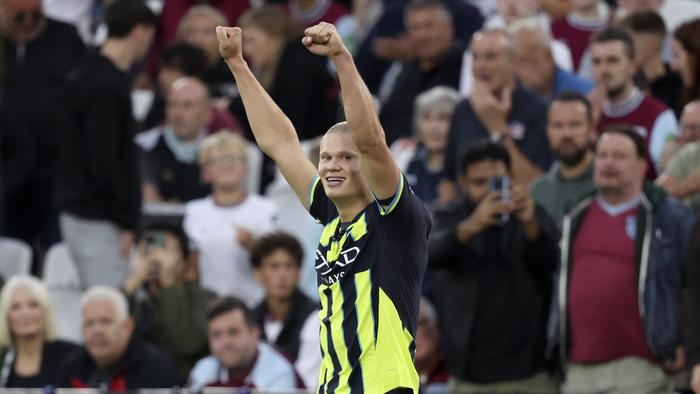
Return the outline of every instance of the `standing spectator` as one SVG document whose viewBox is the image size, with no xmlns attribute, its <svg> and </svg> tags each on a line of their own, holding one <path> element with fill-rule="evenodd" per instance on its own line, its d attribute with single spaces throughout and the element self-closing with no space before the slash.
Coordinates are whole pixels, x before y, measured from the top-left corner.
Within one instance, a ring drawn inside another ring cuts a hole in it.
<svg viewBox="0 0 700 394">
<path fill-rule="evenodd" d="M 0 377 L 0 388 L 41 388 L 57 385 L 59 376 L 59 367 L 67 355 L 78 349 L 77 345 L 57 339 L 56 323 L 48 290 L 40 280 L 30 276 L 16 275 L 11 277 L 2 290 L 0 298 L 0 357 L 4 371 Z"/>
<path fill-rule="evenodd" d="M 152 225 L 143 230 L 138 245 L 136 258 L 129 276 L 124 283 L 122 289 L 129 299 L 132 313 L 136 325 L 135 332 L 143 339 L 151 342 L 174 361 L 180 372 L 181 381 L 185 381 L 196 360 L 207 355 L 206 324 L 205 312 L 208 304 L 216 295 L 185 279 L 190 255 L 186 235 L 179 227 L 164 225 Z"/>
<path fill-rule="evenodd" d="M 678 149 L 669 160 L 665 168 L 665 172 L 657 179 L 657 183 L 673 196 L 679 199 L 683 199 L 695 212 L 700 212 L 700 100 L 696 100 L 687 104 L 683 111 L 680 124 L 681 130 L 677 141 L 667 143 L 678 146 Z"/>
<path fill-rule="evenodd" d="M 414 138 L 406 138 L 396 141 L 392 146 L 392 153 L 395 157 L 399 166 L 404 173 L 414 193 L 424 202 L 429 204 L 436 200 L 445 201 L 451 200 L 454 196 L 446 195 L 439 185 L 445 174 L 445 153 L 447 149 L 447 142 L 450 123 L 455 106 L 459 100 L 459 96 L 456 90 L 442 86 L 438 86 L 418 95 L 415 101 Z"/>
<path fill-rule="evenodd" d="M 630 126 L 615 126 L 605 129 L 597 141 L 594 176 L 597 191 L 580 202 L 564 220 L 561 264 L 552 319 L 553 345 L 559 345 L 560 359 L 565 365 L 566 375 L 562 391 L 566 393 L 601 392 L 669 393 L 671 389 L 668 372 L 675 372 L 683 366 L 680 317 L 683 268 L 694 218 L 689 209 L 644 179 L 646 168 L 644 139 Z"/>
<path fill-rule="evenodd" d="M 233 298 L 224 298 L 217 301 L 207 313 L 209 345 L 212 355 L 197 362 L 190 376 L 189 383 L 191 390 L 198 391 L 205 387 L 223 387 L 243 389 L 255 389 L 263 391 L 292 391 L 299 387 L 294 367 L 286 358 L 269 345 L 260 341 L 260 332 L 252 312 L 240 300 Z"/>
<path fill-rule="evenodd" d="M 140 201 L 136 149 L 133 139 L 135 128 L 131 104 L 129 70 L 144 57 L 150 46 L 155 30 L 156 19 L 151 10 L 140 0 L 116 0 L 106 11 L 105 17 L 109 32 L 105 44 L 97 51 L 86 57 L 71 76 L 69 108 L 70 126 L 64 138 L 58 172 L 56 201 L 61 213 L 61 229 L 77 268 L 84 289 L 100 283 L 118 288 L 128 272 L 127 258 L 133 239 L 133 231 L 139 219 Z"/>
<path fill-rule="evenodd" d="M 503 143 L 513 161 L 513 175 L 518 183 L 527 184 L 542 172 L 548 169 L 552 160 L 545 133 L 546 107 L 543 101 L 516 81 L 512 65 L 513 55 L 513 45 L 507 33 L 502 30 L 485 30 L 475 34 L 470 46 L 470 51 L 473 56 L 473 73 L 475 84 L 469 97 L 458 104 L 452 117 L 445 166 L 447 176 L 456 181 L 458 158 L 465 149 L 483 139 L 489 138 Z"/>
<path fill-rule="evenodd" d="M 153 388 L 170 388 L 181 385 L 177 368 L 171 360 L 153 346 L 143 341 L 133 334 L 133 321 L 129 319 L 127 298 L 118 290 L 104 286 L 97 286 L 88 290 L 83 296 L 81 301 L 84 348 L 74 353 L 66 360 L 58 387 L 78 389 L 97 388 L 111 392 L 122 392 Z"/>
<path fill-rule="evenodd" d="M 554 99 L 550 105 L 548 113 L 547 134 L 550 147 L 557 161 L 546 174 L 542 175 L 534 181 L 531 187 L 531 194 L 535 201 L 542 206 L 560 227 L 564 217 L 582 195 L 589 193 L 594 189 L 593 180 L 593 153 L 590 148 L 590 142 L 595 132 L 591 105 L 585 97 L 579 93 L 565 92 Z"/>
<path fill-rule="evenodd" d="M 319 305 L 301 292 L 298 287 L 303 253 L 302 247 L 298 240 L 289 234 L 280 232 L 264 236 L 257 241 L 251 253 L 251 258 L 256 278 L 265 287 L 265 298 L 254 310 L 261 335 L 261 339 L 279 349 L 293 361 L 296 370 L 302 378 L 307 388 L 316 388 L 321 361 L 319 332 L 320 324 L 318 316 Z"/>
<path fill-rule="evenodd" d="M 57 213 L 52 204 L 51 198 L 54 188 L 55 172 L 64 131 L 66 110 L 64 96 L 67 75 L 84 53 L 84 45 L 74 26 L 45 17 L 41 0 L 4 0 L 0 14 L 0 31 L 2 39 L 4 93 L 11 104 L 18 120 L 28 128 L 36 155 L 36 164 L 28 168 L 29 178 L 17 186 L 17 191 L 7 202 L 6 235 L 23 240 L 31 244 L 38 243 L 41 252 L 60 240 Z"/>
<path fill-rule="evenodd" d="M 206 128 L 211 116 L 209 97 L 206 86 L 199 79 L 183 77 L 175 81 L 169 90 L 166 109 L 166 125 L 157 131 L 159 135 L 153 144 L 141 144 L 141 188 L 144 201 L 154 203 L 166 201 L 183 203 L 195 199 L 205 197 L 209 192 L 209 186 L 202 181 L 199 167 L 196 162 L 200 146 L 207 134 Z"/>
<path fill-rule="evenodd" d="M 687 274 L 686 278 L 687 288 L 687 292 L 685 295 L 683 307 L 684 321 L 684 343 L 688 365 L 691 369 L 691 389 L 696 393 L 700 392 L 700 314 L 697 312 L 700 311 L 700 222 L 696 222 L 690 242 L 690 249 L 687 261 Z"/>
<path fill-rule="evenodd" d="M 681 75 L 685 89 L 681 103 L 685 104 L 696 99 L 700 98 L 700 38 L 697 33 L 700 29 L 700 18 L 680 25 L 674 32 L 672 44 L 673 52 L 673 60 L 672 65 L 673 69 Z"/>
<path fill-rule="evenodd" d="M 548 32 L 540 27 L 534 19 L 525 19 L 515 22 L 510 26 L 509 31 L 512 36 L 515 51 L 514 60 L 514 70 L 517 77 L 524 86 L 537 94 L 544 100 L 548 102 L 564 91 L 574 91 L 586 94 L 594 87 L 592 82 L 581 78 L 569 71 L 565 70 L 556 64 L 551 50 L 551 39 Z"/>
<path fill-rule="evenodd" d="M 670 65 L 665 63 L 662 57 L 662 49 L 667 36 L 666 26 L 662 17 L 654 11 L 648 10 L 633 13 L 627 16 L 620 22 L 619 26 L 628 30 L 634 42 L 635 54 L 635 64 L 637 68 L 635 80 L 637 86 L 643 91 L 660 101 L 673 110 L 675 114 L 680 114 L 681 107 L 679 102 L 683 89 L 683 81 L 679 74 L 671 70 Z"/>
<path fill-rule="evenodd" d="M 264 296 L 262 287 L 255 281 L 249 253 L 255 239 L 273 230 L 278 209 L 268 200 L 258 195 L 246 193 L 244 180 L 248 173 L 247 162 L 247 144 L 241 137 L 227 133 L 218 133 L 206 138 L 200 147 L 199 162 L 204 180 L 212 185 L 212 194 L 205 198 L 189 202 L 186 207 L 184 222 L 184 229 L 187 235 L 195 244 L 199 253 L 199 266 L 200 286 L 213 291 L 220 296 L 234 295 L 251 306 L 260 302 Z"/>
<path fill-rule="evenodd" d="M 571 0 L 574 8 L 566 17 L 553 21 L 551 25 L 551 29 L 553 37 L 567 45 L 571 51 L 574 69 L 574 71 L 578 71 L 580 67 L 582 59 L 589 45 L 590 39 L 593 34 L 604 29 L 608 26 L 610 17 L 610 12 L 608 7 L 603 0 Z"/>
<path fill-rule="evenodd" d="M 435 308 L 427 298 L 421 297 L 418 320 L 418 324 L 415 337 L 416 351 L 414 360 L 421 382 L 421 393 L 430 394 L 444 394 L 447 390 L 447 384 L 449 377 L 449 372 L 447 368 L 445 353 L 441 347 L 441 337 L 440 330 L 438 326 L 438 317 Z"/>
<path fill-rule="evenodd" d="M 458 89 L 462 57 L 465 48 L 463 43 L 454 42 L 454 31 L 449 10 L 440 0 L 413 0 L 407 5 L 405 13 L 406 33 L 413 57 L 409 60 L 401 64 L 401 70 L 386 101 L 382 106 L 380 113 L 380 120 L 385 130 L 387 143 L 391 144 L 400 138 L 411 135 L 411 125 L 414 119 L 413 112 L 414 101 L 417 95 L 437 86 L 442 85 Z"/>
<path fill-rule="evenodd" d="M 336 0 L 289 0 L 287 4 L 287 8 L 290 15 L 296 22 L 305 27 L 309 27 L 317 24 L 323 21 L 330 23 L 335 24 L 344 16 L 348 14 L 347 8 L 340 2 Z"/>
<path fill-rule="evenodd" d="M 597 87 L 589 96 L 598 119 L 597 130 L 599 131 L 612 124 L 632 124 L 644 139 L 647 162 L 647 179 L 654 180 L 660 169 L 660 159 L 665 143 L 679 132 L 675 114 L 662 103 L 640 91 L 634 84 L 635 64 L 634 66 L 635 53 L 633 41 L 627 32 L 618 28 L 609 28 L 598 33 L 592 37 L 591 45 L 592 67 Z"/>
<path fill-rule="evenodd" d="M 556 267 L 558 238 L 556 226 L 542 208 L 537 206 L 524 185 L 515 183 L 506 203 L 500 189 L 489 189 L 493 177 L 510 177 L 511 163 L 507 150 L 502 146 L 487 140 L 468 149 L 460 160 L 460 184 L 464 197 L 461 201 L 437 209 L 434 213 L 434 225 L 429 245 L 429 263 L 434 272 L 435 300 L 442 318 L 440 327 L 447 354 L 447 363 L 451 378 L 447 388 L 449 393 L 555 393 L 554 384 L 545 371 L 546 328 L 551 289 L 550 279 Z"/>
</svg>

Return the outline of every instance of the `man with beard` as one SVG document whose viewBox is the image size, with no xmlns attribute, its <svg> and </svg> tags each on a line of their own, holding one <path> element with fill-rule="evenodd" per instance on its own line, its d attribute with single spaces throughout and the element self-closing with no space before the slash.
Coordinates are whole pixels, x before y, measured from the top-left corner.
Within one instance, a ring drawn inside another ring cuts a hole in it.
<svg viewBox="0 0 700 394">
<path fill-rule="evenodd" d="M 531 186 L 531 193 L 535 201 L 543 207 L 557 223 L 561 224 L 563 218 L 567 211 L 582 194 L 593 190 L 593 155 L 589 147 L 589 143 L 594 129 L 591 104 L 582 94 L 573 92 L 564 92 L 553 100 L 549 108 L 547 127 L 547 135 L 551 149 L 558 161 L 552 166 L 548 172 L 540 176 Z"/>
<path fill-rule="evenodd" d="M 632 38 L 626 31 L 618 28 L 609 28 L 594 35 L 591 42 L 592 66 L 593 73 L 597 86 L 589 97 L 595 109 L 595 113 L 598 120 L 597 129 L 599 131 L 613 124 L 631 124 L 644 139 L 645 153 L 647 164 L 646 176 L 650 180 L 655 179 L 660 168 L 660 160 L 665 143 L 678 133 L 678 125 L 674 113 L 659 101 L 645 94 L 635 87 L 634 80 L 636 69 L 634 62 L 635 52 Z"/>
</svg>

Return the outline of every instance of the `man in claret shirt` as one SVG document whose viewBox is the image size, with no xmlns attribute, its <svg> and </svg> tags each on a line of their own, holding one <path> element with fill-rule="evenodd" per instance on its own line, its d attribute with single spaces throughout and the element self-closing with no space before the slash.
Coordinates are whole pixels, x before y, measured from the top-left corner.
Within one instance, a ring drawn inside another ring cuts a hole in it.
<svg viewBox="0 0 700 394">
<path fill-rule="evenodd" d="M 626 31 L 618 28 L 609 28 L 598 33 L 592 37 L 591 47 L 593 76 L 598 86 L 589 96 L 598 116 L 597 131 L 601 130 L 607 126 L 615 124 L 632 124 L 644 140 L 647 163 L 646 175 L 649 180 L 655 179 L 659 171 L 662 151 L 667 141 L 673 139 L 678 132 L 677 120 L 673 112 L 662 103 L 640 91 L 634 84 L 636 69 L 634 62 L 635 52 L 632 38 Z"/>
<path fill-rule="evenodd" d="M 571 51 L 574 69 L 574 71 L 578 71 L 583 57 L 589 45 L 590 38 L 594 33 L 607 27 L 609 22 L 609 11 L 605 3 L 599 0 L 571 0 L 574 9 L 563 18 L 553 21 L 551 25 L 552 36 L 556 39 L 566 44 Z"/>
<path fill-rule="evenodd" d="M 625 393 L 667 393 L 671 391 L 669 374 L 683 367 L 681 339 L 680 306 L 683 266 L 694 217 L 689 209 L 652 184 L 643 182 L 646 167 L 644 140 L 631 126 L 616 126 L 604 130 L 597 142 L 594 169 L 594 182 L 597 190 L 577 204 L 564 219 L 559 281 L 553 298 L 558 305 L 553 308 L 551 346 L 557 345 L 566 375 L 562 393 L 620 392 Z"/>
</svg>

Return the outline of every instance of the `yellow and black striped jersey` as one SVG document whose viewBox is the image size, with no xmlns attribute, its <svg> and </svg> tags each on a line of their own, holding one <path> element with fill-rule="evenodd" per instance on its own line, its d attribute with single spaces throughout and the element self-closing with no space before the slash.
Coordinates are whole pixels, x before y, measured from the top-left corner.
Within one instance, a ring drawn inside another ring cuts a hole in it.
<svg viewBox="0 0 700 394">
<path fill-rule="evenodd" d="M 318 393 L 382 393 L 402 387 L 418 392 L 419 378 L 413 363 L 414 341 L 422 280 L 427 263 L 427 239 L 430 228 L 429 216 L 421 200 L 415 196 L 402 175 L 395 197 L 389 201 L 371 203 L 349 223 L 341 223 L 336 207 L 325 194 L 317 176 L 309 187 L 310 214 L 325 226 L 316 253 L 316 267 L 321 308 L 319 313 L 322 357 Z"/>
</svg>

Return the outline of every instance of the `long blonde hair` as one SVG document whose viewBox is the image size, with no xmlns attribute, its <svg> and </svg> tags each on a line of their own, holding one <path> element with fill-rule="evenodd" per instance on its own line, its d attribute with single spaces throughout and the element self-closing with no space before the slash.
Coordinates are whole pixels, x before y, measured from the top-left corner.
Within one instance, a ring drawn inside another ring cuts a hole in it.
<svg viewBox="0 0 700 394">
<path fill-rule="evenodd" d="M 58 333 L 55 316 L 52 307 L 51 298 L 47 288 L 42 282 L 34 277 L 27 275 L 18 274 L 11 277 L 4 286 L 0 295 L 0 348 L 6 348 L 10 346 L 13 340 L 9 325 L 9 313 L 11 308 L 12 298 L 18 289 L 24 289 L 28 291 L 33 299 L 40 305 L 44 313 L 44 341 L 51 341 L 57 338 Z"/>
</svg>

